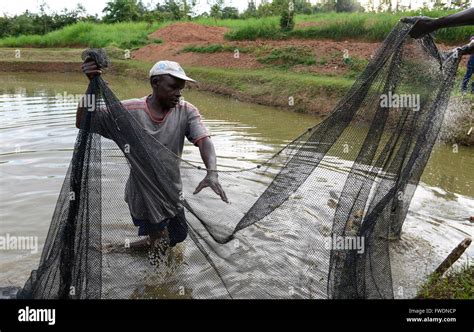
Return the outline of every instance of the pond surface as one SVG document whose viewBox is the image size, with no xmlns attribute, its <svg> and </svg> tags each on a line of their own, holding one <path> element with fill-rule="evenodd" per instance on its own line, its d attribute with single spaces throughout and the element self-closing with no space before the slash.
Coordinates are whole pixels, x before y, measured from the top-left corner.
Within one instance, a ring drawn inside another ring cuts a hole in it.
<svg viewBox="0 0 474 332">
<path fill-rule="evenodd" d="M 61 186 L 70 161 L 77 130 L 74 125 L 75 119 L 76 101 L 71 99 L 71 95 L 82 95 L 86 89 L 87 81 L 81 74 L 0 73 L 0 234 L 38 236 L 38 252 L 11 250 L 0 250 L 0 286 L 22 286 L 28 277 L 31 270 L 37 267 L 41 252 Z M 466 220 L 474 213 L 474 149 L 460 146 L 456 149 L 447 145 L 439 145 L 433 152 L 422 178 L 422 183 L 416 191 L 404 229 L 404 241 L 394 249 L 392 269 L 394 276 L 395 289 L 406 290 L 397 293 L 400 298 L 413 295 L 414 286 L 441 261 L 444 256 L 465 237 L 473 235 L 473 224 Z M 209 130 L 216 148 L 219 164 L 231 167 L 242 161 L 251 162 L 267 159 L 302 132 L 320 121 L 317 117 L 237 101 L 233 99 L 193 90 L 185 90 L 184 98 L 198 107 Z M 150 90 L 148 83 L 108 76 L 108 80 L 114 92 L 122 99 L 135 98 L 147 95 Z M 199 150 L 187 142 L 182 158 L 195 161 L 200 161 Z M 474 252 L 473 245 L 464 256 L 472 259 Z M 411 257 L 408 263 L 405 257 Z"/>
</svg>

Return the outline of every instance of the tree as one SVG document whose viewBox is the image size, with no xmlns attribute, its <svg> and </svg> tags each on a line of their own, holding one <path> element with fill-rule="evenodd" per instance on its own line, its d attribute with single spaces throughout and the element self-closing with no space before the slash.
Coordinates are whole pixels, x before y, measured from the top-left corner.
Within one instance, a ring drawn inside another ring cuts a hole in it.
<svg viewBox="0 0 474 332">
<path fill-rule="evenodd" d="M 214 18 L 215 19 L 221 18 L 222 16 L 222 8 L 224 1 L 225 0 L 216 0 L 212 1 L 212 2 L 208 0 L 208 4 L 211 5 L 210 12 L 210 16 Z"/>
<path fill-rule="evenodd" d="M 107 2 L 106 7 L 102 10 L 105 14 L 103 20 L 110 23 L 131 21 L 135 21 L 139 19 L 142 14 L 144 14 L 144 7 L 142 3 L 135 0 L 114 0 Z"/>
<path fill-rule="evenodd" d="M 257 7 L 256 9 L 255 1 L 253 0 L 249 0 L 247 9 L 243 12 L 242 16 L 243 18 L 256 17 L 258 16 Z"/>
<path fill-rule="evenodd" d="M 336 9 L 336 0 L 325 0 L 322 6 L 322 11 L 335 11 Z"/>
<path fill-rule="evenodd" d="M 452 0 L 450 8 L 453 9 L 457 9 L 461 10 L 463 9 L 467 9 L 471 7 L 470 0 Z"/>
<path fill-rule="evenodd" d="M 239 12 L 237 8 L 235 7 L 227 6 L 222 9 L 222 13 L 221 17 L 224 19 L 238 19 L 239 17 Z"/>
<path fill-rule="evenodd" d="M 289 31 L 293 30 L 295 24 L 294 21 L 294 11 L 295 9 L 293 1 L 287 0 L 275 0 L 273 3 L 275 7 L 275 10 L 279 11 L 281 13 L 280 20 L 280 27 L 282 31 Z"/>
<path fill-rule="evenodd" d="M 357 10 L 358 9 L 357 4 L 354 0 L 337 0 L 335 6 L 336 12 L 353 12 Z"/>
<path fill-rule="evenodd" d="M 375 12 L 376 10 L 374 0 L 368 0 L 366 7 L 368 11 Z"/>
<path fill-rule="evenodd" d="M 99 20 L 97 16 L 87 15 L 83 5 L 78 4 L 75 9 L 70 10 L 65 8 L 59 13 L 53 12 L 49 15 L 46 10 L 47 6 L 43 1 L 39 8 L 39 13 L 32 13 L 27 10 L 22 14 L 11 17 L 6 16 L 0 17 L 0 37 L 36 34 L 42 35 L 44 34 L 81 21 L 87 21 L 98 22 Z"/>
<path fill-rule="evenodd" d="M 258 17 L 262 17 L 279 15 L 280 13 L 277 9 L 276 11 L 274 4 L 262 0 L 262 1 L 258 7 L 257 12 L 258 13 Z"/>
<path fill-rule="evenodd" d="M 86 10 L 82 4 L 78 3 L 75 9 L 71 10 L 64 8 L 60 13 L 56 13 L 52 16 L 53 20 L 53 30 L 56 30 L 68 25 L 70 25 L 79 22 L 79 21 L 94 20 L 94 17 L 88 16 Z"/>
<path fill-rule="evenodd" d="M 294 21 L 294 11 L 284 10 L 281 15 L 280 20 L 280 27 L 282 31 L 289 31 L 293 30 L 295 24 Z"/>
<path fill-rule="evenodd" d="M 49 8 L 45 2 L 44 1 L 39 5 L 40 11 L 40 15 L 36 15 L 34 16 L 34 20 L 37 26 L 41 26 L 41 34 L 45 34 L 50 31 L 51 28 L 53 24 L 53 21 L 51 16 L 47 15 L 46 10 L 46 8 Z"/>
<path fill-rule="evenodd" d="M 312 6 L 309 0 L 292 0 L 294 3 L 294 12 L 297 14 L 312 14 Z"/>
<path fill-rule="evenodd" d="M 174 20 L 181 20 L 183 17 L 183 13 L 181 12 L 179 3 L 173 0 L 167 0 L 164 5 L 165 11 L 170 13 Z"/>
<path fill-rule="evenodd" d="M 196 4 L 196 0 L 166 0 L 163 6 L 156 6 L 161 9 L 159 11 L 171 13 L 172 18 L 175 20 L 189 19 L 193 14 L 193 10 Z"/>
</svg>

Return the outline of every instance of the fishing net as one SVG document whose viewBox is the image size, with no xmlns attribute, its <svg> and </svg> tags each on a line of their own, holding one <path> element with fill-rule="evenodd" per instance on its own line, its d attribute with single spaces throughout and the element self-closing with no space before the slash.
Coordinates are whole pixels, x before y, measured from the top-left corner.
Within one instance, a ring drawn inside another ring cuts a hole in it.
<svg viewBox="0 0 474 332">
<path fill-rule="evenodd" d="M 360 76 L 326 119 L 303 133 L 267 160 L 225 159 L 218 167 L 218 178 L 230 201 L 226 204 L 209 187 L 194 196 L 193 191 L 208 172 L 198 161 L 182 158 L 147 132 L 124 107 L 100 76 L 90 80 L 86 95 L 95 96 L 95 100 L 83 117 L 71 162 L 54 213 L 39 265 L 17 296 L 21 298 L 378 298 L 393 298 L 390 258 L 390 241 L 398 239 L 412 198 L 441 126 L 459 61 L 458 52 L 443 53 L 438 50 L 431 36 L 416 40 L 407 36 L 412 24 L 400 22 L 393 28 Z M 156 225 L 165 219 L 174 221 L 167 227 L 183 227 L 188 239 L 159 253 L 152 245 L 146 252 L 130 251 L 129 244 L 138 238 L 124 194 L 132 176 L 139 187 L 141 200 L 149 222 Z M 82 57 L 93 58 L 102 67 L 108 66 L 105 54 L 99 50 L 87 50 Z M 107 136 L 98 134 L 99 128 L 107 128 Z M 98 118 L 97 112 L 107 115 Z"/>
</svg>

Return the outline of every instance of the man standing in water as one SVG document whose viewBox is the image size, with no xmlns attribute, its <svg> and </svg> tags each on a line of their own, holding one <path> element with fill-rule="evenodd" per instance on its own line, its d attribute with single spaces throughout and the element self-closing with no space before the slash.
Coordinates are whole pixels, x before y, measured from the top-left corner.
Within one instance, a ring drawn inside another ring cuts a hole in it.
<svg viewBox="0 0 474 332">
<path fill-rule="evenodd" d="M 467 25 L 474 25 L 474 7 L 455 14 L 435 19 L 424 17 L 419 18 L 414 25 L 409 34 L 414 38 L 419 38 L 426 34 L 433 32 L 439 29 L 444 28 Z M 471 54 L 467 64 L 467 71 L 463 79 L 461 87 L 462 93 L 467 91 L 469 81 L 474 71 L 474 36 L 471 36 L 470 43 L 461 48 L 460 47 L 461 55 L 467 54 Z M 474 83 L 471 84 L 471 93 L 474 93 Z M 408 18 L 404 20 L 409 20 L 414 18 Z"/>
<path fill-rule="evenodd" d="M 469 82 L 471 78 L 474 73 L 474 53 L 472 54 L 471 54 L 467 63 L 467 70 L 462 83 L 461 90 L 464 94 L 467 91 Z M 471 82 L 471 94 L 474 94 L 474 82 Z M 474 43 L 474 36 L 471 36 L 471 40 L 470 38 L 471 43 Z"/>
<path fill-rule="evenodd" d="M 425 17 L 413 17 L 403 18 L 401 22 L 415 23 L 410 32 L 410 36 L 414 38 L 420 38 L 427 34 L 442 28 L 454 27 L 459 26 L 474 25 L 474 8 L 470 8 L 457 13 L 436 19 Z M 459 48 L 460 55 L 471 54 L 468 64 L 468 71 L 463 81 L 462 90 L 467 89 L 467 85 L 466 78 L 469 73 L 469 67 L 474 66 L 473 62 L 474 50 L 474 41 L 472 37 L 470 43 Z M 474 220 L 474 216 L 472 216 L 468 219 Z M 472 73 L 472 67 L 471 69 L 471 75 Z"/>
<path fill-rule="evenodd" d="M 207 169 L 207 174 L 197 187 L 194 194 L 198 193 L 206 187 L 210 187 L 224 202 L 228 203 L 227 197 L 218 180 L 215 149 L 208 132 L 202 121 L 198 109 L 191 104 L 181 100 L 181 93 L 187 81 L 194 82 L 184 71 L 178 63 L 171 61 L 159 61 L 150 69 L 149 76 L 152 93 L 146 97 L 123 101 L 122 104 L 137 120 L 141 127 L 175 154 L 181 156 L 185 137 L 192 143 L 199 148 L 202 159 Z M 148 247 L 157 248 L 163 253 L 169 247 L 173 247 L 178 243 L 184 241 L 187 236 L 188 229 L 184 215 L 184 209 L 180 209 L 177 216 L 151 223 L 143 201 L 142 190 L 131 169 L 125 192 L 125 199 L 129 207 L 133 222 L 138 228 L 138 235 L 149 237 L 133 243 L 129 247 L 136 249 Z M 177 192 L 181 193 L 182 186 L 179 170 L 179 161 L 168 163 L 169 173 L 162 175 L 171 178 Z M 82 66 L 83 71 L 89 79 L 102 74 L 101 70 L 95 62 L 86 59 Z M 105 110 L 97 110 L 94 114 L 96 124 L 105 121 L 113 121 Z M 76 115 L 76 127 L 80 128 L 82 116 L 86 110 L 80 103 Z M 105 126 L 99 126 L 96 131 L 104 137 L 108 137 Z"/>
</svg>

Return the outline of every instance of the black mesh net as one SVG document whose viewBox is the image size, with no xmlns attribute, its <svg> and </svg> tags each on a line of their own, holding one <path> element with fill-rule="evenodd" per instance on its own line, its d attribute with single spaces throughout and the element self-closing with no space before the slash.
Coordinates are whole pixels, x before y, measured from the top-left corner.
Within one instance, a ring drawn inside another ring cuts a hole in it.
<svg viewBox="0 0 474 332">
<path fill-rule="evenodd" d="M 95 102 L 83 117 L 72 160 L 62 187 L 39 265 L 17 296 L 21 298 L 346 298 L 393 298 L 389 251 L 390 240 L 398 239 L 413 195 L 440 129 L 459 61 L 456 51 L 445 53 L 439 52 L 431 36 L 416 40 L 407 36 L 412 24 L 399 23 L 386 38 L 366 68 L 328 118 L 305 132 L 268 160 L 234 160 L 218 166 L 218 178 L 230 201 L 228 205 L 208 188 L 193 196 L 193 191 L 206 174 L 206 169 L 197 162 L 182 159 L 150 135 L 123 106 L 100 76 L 91 80 L 86 95 L 95 95 Z M 152 246 L 145 252 L 130 251 L 129 244 L 138 239 L 124 195 L 131 177 L 139 184 L 140 196 L 150 224 L 157 224 L 167 217 L 169 227 L 180 228 L 186 240 L 170 248 Z M 83 57 L 92 57 L 104 68 L 107 64 L 106 56 L 99 50 L 87 50 Z M 99 135 L 95 129 L 99 124 L 107 128 L 108 138 Z M 176 189 L 176 180 L 182 178 L 182 192 Z M 107 117 L 96 118 L 96 112 L 106 112 Z"/>
</svg>

